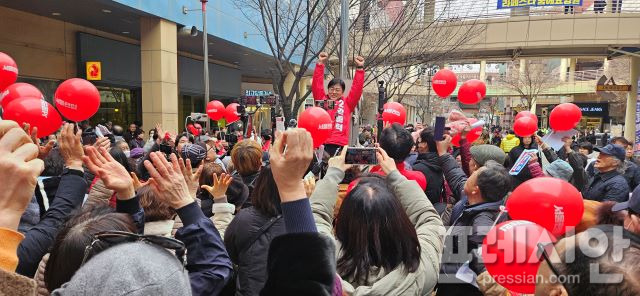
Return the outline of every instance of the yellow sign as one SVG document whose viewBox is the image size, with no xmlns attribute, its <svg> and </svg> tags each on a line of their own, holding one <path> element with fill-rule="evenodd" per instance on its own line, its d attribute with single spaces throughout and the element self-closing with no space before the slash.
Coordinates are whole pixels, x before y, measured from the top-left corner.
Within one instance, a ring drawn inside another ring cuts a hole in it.
<svg viewBox="0 0 640 296">
<path fill-rule="evenodd" d="M 597 91 L 623 91 L 621 92 L 630 91 L 631 89 L 631 85 L 597 85 Z"/>
<path fill-rule="evenodd" d="M 101 80 L 101 62 L 92 61 L 90 62 L 86 62 L 86 74 L 87 80 Z"/>
</svg>

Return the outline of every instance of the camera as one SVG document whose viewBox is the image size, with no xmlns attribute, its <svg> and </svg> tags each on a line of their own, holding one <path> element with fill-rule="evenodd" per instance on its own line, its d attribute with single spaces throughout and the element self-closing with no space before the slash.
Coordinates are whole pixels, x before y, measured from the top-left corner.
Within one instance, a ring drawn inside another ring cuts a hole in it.
<svg viewBox="0 0 640 296">
<path fill-rule="evenodd" d="M 316 106 L 322 108 L 326 110 L 330 110 L 334 109 L 335 105 L 335 101 L 333 100 L 316 100 L 315 103 Z"/>
</svg>

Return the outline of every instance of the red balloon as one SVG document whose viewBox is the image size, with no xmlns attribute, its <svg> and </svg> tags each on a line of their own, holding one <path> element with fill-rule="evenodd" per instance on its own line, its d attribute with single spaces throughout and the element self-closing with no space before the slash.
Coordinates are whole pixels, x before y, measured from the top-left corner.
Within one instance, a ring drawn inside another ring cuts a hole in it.
<svg viewBox="0 0 640 296">
<path fill-rule="evenodd" d="M 445 68 L 440 70 L 433 76 L 432 81 L 432 87 L 434 91 L 439 97 L 444 98 L 452 94 L 455 89 L 457 85 L 457 78 L 454 72 L 450 70 Z"/>
<path fill-rule="evenodd" d="M 57 108 L 64 117 L 70 120 L 77 121 L 82 121 L 90 118 L 97 112 L 100 106 L 101 99 L 100 94 L 96 87 L 89 81 L 79 78 L 71 78 L 60 84 L 56 90 L 54 97 L 54 101 Z"/>
<path fill-rule="evenodd" d="M 237 111 L 237 107 L 240 106 L 236 103 L 230 103 L 226 108 L 225 113 L 225 117 L 227 124 L 230 124 L 235 122 L 239 120 L 240 119 L 240 115 Z"/>
<path fill-rule="evenodd" d="M 521 117 L 517 119 L 514 123 L 513 128 L 515 134 L 521 137 L 528 137 L 534 134 L 537 130 L 538 129 L 537 124 L 537 120 L 535 120 L 530 117 L 521 116 Z"/>
<path fill-rule="evenodd" d="M 10 56 L 4 53 L 0 52 L 0 92 L 12 84 L 17 80 L 18 72 L 17 64 L 15 62 Z"/>
<path fill-rule="evenodd" d="M 395 102 L 391 102 L 384 104 L 382 116 L 383 122 L 387 122 L 391 124 L 394 123 L 398 123 L 404 125 L 406 121 L 406 111 L 404 107 L 401 103 Z"/>
<path fill-rule="evenodd" d="M 563 234 L 568 230 L 574 228 L 581 221 L 584 210 L 584 205 L 581 193 L 571 184 L 561 179 L 549 177 L 541 177 L 528 180 L 517 187 L 507 199 L 506 206 L 509 216 L 513 219 L 532 221 L 542 226 L 553 234 L 558 236 Z"/>
<path fill-rule="evenodd" d="M 523 117 L 529 117 L 535 120 L 537 126 L 538 120 L 537 116 L 529 111 L 520 111 L 522 112 L 518 112 L 514 119 L 514 121 L 516 121 L 520 118 Z"/>
<path fill-rule="evenodd" d="M 479 126 L 471 130 L 467 135 L 467 140 L 470 144 L 474 142 L 481 136 L 483 131 L 483 127 Z M 459 147 L 460 145 L 461 136 L 459 132 L 458 134 L 454 135 L 452 139 L 452 143 L 454 146 Z M 470 125 L 478 121 L 478 119 L 474 118 L 469 118 L 468 120 Z"/>
<path fill-rule="evenodd" d="M 580 121 L 582 114 L 580 109 L 577 105 L 570 103 L 564 103 L 556 106 L 551 112 L 549 118 L 549 122 L 552 129 L 556 131 L 565 131 L 573 129 Z"/>
<path fill-rule="evenodd" d="M 458 99 L 461 103 L 466 104 L 476 104 L 484 98 L 486 94 L 486 87 L 485 83 L 479 80 L 475 79 L 471 79 L 463 83 L 460 87 L 458 91 Z"/>
<path fill-rule="evenodd" d="M 333 129 L 333 125 L 331 117 L 324 108 L 316 107 L 311 107 L 306 109 L 299 115 L 298 122 L 298 127 L 303 128 L 310 132 L 313 139 L 313 147 L 316 148 L 323 144 L 325 140 L 329 138 Z"/>
<path fill-rule="evenodd" d="M 62 120 L 60 115 L 52 105 L 38 97 L 23 97 L 10 103 L 4 110 L 3 117 L 7 120 L 12 120 L 16 122 L 21 126 L 25 123 L 28 123 L 32 127 L 38 127 L 37 136 L 39 138 L 47 136 L 57 131 L 62 126 Z"/>
<path fill-rule="evenodd" d="M 532 294 L 535 292 L 536 276 L 539 266 L 542 260 L 539 256 L 537 244 L 540 243 L 547 245 L 556 241 L 555 237 L 542 227 L 529 221 L 514 220 L 501 223 L 493 227 L 487 234 L 483 241 L 482 250 L 482 258 L 485 266 L 490 275 L 495 279 L 497 283 L 512 291 L 520 293 Z"/>
<path fill-rule="evenodd" d="M 14 83 L 5 89 L 0 95 L 0 101 L 4 110 L 9 103 L 16 99 L 26 97 L 33 97 L 43 99 L 42 93 L 34 86 L 30 84 L 26 83 Z"/>
<path fill-rule="evenodd" d="M 209 102 L 206 107 L 206 112 L 210 119 L 216 121 L 222 119 L 225 115 L 226 110 L 225 109 L 224 104 L 219 101 L 215 100 Z"/>
</svg>

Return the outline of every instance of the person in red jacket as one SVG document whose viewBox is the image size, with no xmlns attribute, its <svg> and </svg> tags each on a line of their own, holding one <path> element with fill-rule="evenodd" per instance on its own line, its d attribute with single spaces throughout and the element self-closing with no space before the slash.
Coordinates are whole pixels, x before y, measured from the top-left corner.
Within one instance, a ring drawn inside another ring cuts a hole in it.
<svg viewBox="0 0 640 296">
<path fill-rule="evenodd" d="M 325 108 L 331 117 L 333 122 L 333 130 L 329 138 L 324 142 L 325 146 L 325 150 L 329 155 L 334 156 L 338 148 L 348 145 L 351 120 L 351 113 L 355 109 L 362 94 L 364 82 L 364 58 L 359 56 L 355 58 L 356 70 L 350 92 L 346 97 L 343 97 L 345 89 L 345 82 L 341 79 L 335 78 L 328 83 L 328 95 L 324 90 L 324 78 L 325 64 L 328 59 L 328 53 L 322 52 L 316 65 L 312 83 L 312 88 L 313 96 L 316 101 L 325 101 Z"/>
</svg>

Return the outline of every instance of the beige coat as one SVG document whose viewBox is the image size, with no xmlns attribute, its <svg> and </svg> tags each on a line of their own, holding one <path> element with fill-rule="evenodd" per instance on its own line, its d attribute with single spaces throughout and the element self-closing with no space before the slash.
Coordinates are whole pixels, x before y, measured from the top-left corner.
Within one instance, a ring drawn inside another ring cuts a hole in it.
<svg viewBox="0 0 640 296">
<path fill-rule="evenodd" d="M 429 295 L 437 283 L 440 266 L 440 260 L 443 248 L 443 236 L 445 232 L 442 222 L 435 209 L 416 182 L 408 180 L 396 171 L 388 175 L 388 179 L 394 191 L 395 195 L 400 201 L 410 220 L 415 227 L 421 248 L 420 263 L 417 271 L 407 274 L 402 266 L 390 271 L 380 270 L 373 271 L 369 275 L 369 279 L 373 284 L 369 286 L 361 286 L 351 282 L 347 279 L 343 279 L 342 284 L 344 293 L 348 295 Z M 333 228 L 334 208 L 338 194 L 338 183 L 344 178 L 344 172 L 334 168 L 329 168 L 324 179 L 319 181 L 310 199 L 312 208 L 318 231 L 333 238 L 336 245 L 336 259 L 340 257 L 340 242 L 333 236 Z"/>
</svg>

